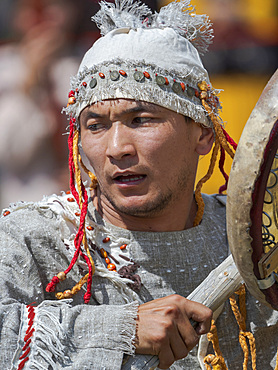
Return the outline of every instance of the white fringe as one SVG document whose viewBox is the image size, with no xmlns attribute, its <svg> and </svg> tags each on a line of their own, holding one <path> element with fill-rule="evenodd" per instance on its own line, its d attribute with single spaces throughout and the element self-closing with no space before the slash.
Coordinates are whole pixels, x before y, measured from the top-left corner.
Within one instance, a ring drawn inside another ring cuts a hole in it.
<svg viewBox="0 0 278 370">
<path fill-rule="evenodd" d="M 213 35 L 212 23 L 209 20 L 208 16 L 195 14 L 195 8 L 190 4 L 190 0 L 183 0 L 181 1 L 174 1 L 169 3 L 168 5 L 161 8 L 159 13 L 155 15 L 151 27 L 163 28 L 168 27 L 172 28 L 179 34 L 184 37 L 194 45 L 201 55 L 206 53 L 209 45 L 212 43 Z"/>
<path fill-rule="evenodd" d="M 206 111 L 202 106 L 200 99 L 194 96 L 189 97 L 187 92 L 175 93 L 172 89 L 173 80 L 184 83 L 194 89 L 198 89 L 198 83 L 201 81 L 209 81 L 207 73 L 197 67 L 189 67 L 185 65 L 183 70 L 178 72 L 170 68 L 166 70 L 155 65 L 148 63 L 147 71 L 151 74 L 151 78 L 141 83 L 136 82 L 133 77 L 134 69 L 139 68 L 146 69 L 146 63 L 142 60 L 124 60 L 117 58 L 98 64 L 89 69 L 85 68 L 71 79 L 71 90 L 78 88 L 79 92 L 76 98 L 76 103 L 69 105 L 63 109 L 68 115 L 76 118 L 78 127 L 78 117 L 81 110 L 86 106 L 98 101 L 102 101 L 106 99 L 127 98 L 139 101 L 148 101 L 153 103 L 175 111 L 186 116 L 190 117 L 195 121 L 212 127 L 212 125 Z M 117 81 L 111 81 L 108 79 L 101 79 L 98 75 L 99 71 L 108 74 L 110 69 L 124 69 L 127 73 L 127 78 L 121 78 Z M 168 78 L 169 84 L 159 87 L 155 80 L 155 75 L 161 75 Z M 97 80 L 97 85 L 93 90 L 88 86 L 93 75 Z M 220 108 L 220 103 L 216 108 L 212 107 L 217 115 Z M 216 94 L 220 91 L 211 89 L 211 93 Z M 87 87 L 83 86 L 82 82 L 87 82 Z"/>
<path fill-rule="evenodd" d="M 138 28 L 142 27 L 142 23 L 145 18 L 152 16 L 151 10 L 144 4 L 139 1 L 133 3 L 133 0 L 116 0 L 115 4 L 104 1 L 100 2 L 100 9 L 96 15 L 91 18 L 96 24 L 100 30 L 103 36 L 109 32 L 116 28 L 127 27 Z"/>
<path fill-rule="evenodd" d="M 127 315 L 126 313 L 125 318 L 125 319 L 122 323 L 121 328 L 120 326 L 120 331 L 122 335 L 121 338 L 121 344 L 119 344 L 118 349 L 121 351 L 130 355 L 134 355 L 135 350 L 135 346 L 136 330 L 135 320 L 138 314 L 138 309 L 139 305 L 137 301 L 134 301 L 124 307 L 128 309 Z M 128 347 L 131 351 L 127 352 L 126 348 Z"/>
<path fill-rule="evenodd" d="M 67 202 L 68 195 L 63 192 L 61 196 L 52 195 L 52 196 L 44 199 L 44 201 L 37 203 L 40 209 L 50 209 L 58 215 L 59 226 L 61 235 L 61 240 L 70 247 L 69 251 L 73 257 L 75 251 L 74 240 L 75 234 L 79 225 L 79 217 L 75 215 L 78 205 L 74 202 Z M 139 297 L 128 285 L 134 283 L 132 280 L 120 277 L 118 273 L 109 270 L 103 266 L 103 262 L 98 253 L 94 253 L 95 267 L 95 275 L 109 280 L 121 294 L 126 302 L 128 303 L 136 300 L 142 303 Z M 87 234 L 87 238 L 98 244 L 98 242 L 104 238 L 103 234 L 109 234 L 109 231 L 103 226 L 95 223 L 90 220 L 90 224 L 93 224 L 95 229 L 91 238 Z M 78 265 L 84 269 L 84 271 L 88 272 L 88 267 L 85 261 L 82 260 L 79 255 L 77 262 Z M 129 243 L 124 239 L 117 241 L 117 244 L 122 243 L 120 244 Z"/>
<path fill-rule="evenodd" d="M 201 55 L 207 51 L 209 45 L 212 41 L 213 36 L 213 32 L 210 21 L 206 15 L 198 15 L 194 14 L 195 8 L 190 4 L 190 0 L 173 1 L 161 8 L 159 13 L 152 14 L 152 11 L 144 4 L 139 1 L 127 0 L 116 0 L 115 4 L 101 1 L 100 5 L 100 9 L 92 19 L 101 31 L 101 35 L 105 35 L 114 29 L 123 27 L 138 28 L 164 28 L 168 27 L 172 28 L 179 34 L 184 37 L 194 45 Z"/>
<path fill-rule="evenodd" d="M 41 363 L 38 362 L 35 358 L 39 356 L 44 359 L 46 363 L 54 368 L 56 367 L 57 362 L 64 363 L 66 362 L 65 351 L 65 347 L 63 343 L 66 338 L 66 334 L 63 329 L 59 321 L 59 315 L 57 317 L 45 309 L 46 307 L 53 306 L 57 307 L 58 306 L 62 307 L 70 304 L 72 300 L 55 301 L 45 301 L 40 304 L 36 309 L 36 314 L 35 318 L 34 325 L 35 330 L 32 339 L 32 348 L 30 354 L 29 364 L 33 367 L 39 369 L 44 369 Z M 55 327 L 56 333 L 42 322 L 43 319 L 47 319 Z M 46 347 L 49 352 L 46 351 L 44 347 Z M 44 368 L 48 370 L 48 366 Z"/>
</svg>

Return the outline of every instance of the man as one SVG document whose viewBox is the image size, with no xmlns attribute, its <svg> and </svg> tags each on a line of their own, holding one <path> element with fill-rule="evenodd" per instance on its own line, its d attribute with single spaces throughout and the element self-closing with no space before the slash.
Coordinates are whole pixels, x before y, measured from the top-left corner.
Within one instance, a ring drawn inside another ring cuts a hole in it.
<svg viewBox="0 0 278 370">
<path fill-rule="evenodd" d="M 200 369 L 205 364 L 200 360 L 207 349 L 206 338 L 202 336 L 198 356 L 196 346 L 202 334 L 209 332 L 212 313 L 208 308 L 184 298 L 229 254 L 225 232 L 225 207 L 216 197 L 201 195 L 199 185 L 194 193 L 194 184 L 199 155 L 208 154 L 215 140 L 211 169 L 220 146 L 230 152 L 218 119 L 219 104 L 193 43 L 202 51 L 211 36 L 207 17 L 192 15 L 185 7 L 188 3 L 173 3 L 153 17 L 144 5 L 123 2 L 116 5 L 103 3 L 96 20 L 105 36 L 95 43 L 85 56 L 77 75 L 73 80 L 66 111 L 70 116 L 69 148 L 70 152 L 71 192 L 50 196 L 37 203 L 17 203 L 4 211 L 1 226 L 1 270 L 3 285 L 1 289 L 1 364 L 7 368 L 99 369 L 142 368 L 147 365 L 148 358 L 140 355 L 157 355 L 161 369 Z M 258 348 L 265 353 L 258 355 L 257 364 L 262 369 L 274 368 L 276 348 L 273 338 L 277 338 L 277 315 L 248 298 L 247 310 Z M 219 341 L 227 366 L 231 369 L 241 369 L 243 357 L 237 338 L 236 322 L 227 303 L 217 321 Z M 86 189 L 81 178 L 82 167 L 92 180 L 91 189 Z M 92 165 L 94 173 L 86 168 L 82 161 Z M 131 366 L 127 355 L 136 355 Z M 194 330 L 190 318 L 197 323 Z M 81 146 L 84 156 L 80 157 Z"/>
</svg>

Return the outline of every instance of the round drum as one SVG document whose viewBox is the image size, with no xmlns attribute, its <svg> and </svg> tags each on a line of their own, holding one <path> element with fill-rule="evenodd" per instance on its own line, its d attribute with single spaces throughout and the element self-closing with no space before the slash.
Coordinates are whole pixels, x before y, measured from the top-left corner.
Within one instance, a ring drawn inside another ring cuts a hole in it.
<svg viewBox="0 0 278 370">
<path fill-rule="evenodd" d="M 250 293 L 263 303 L 278 311 L 278 286 L 276 273 L 278 266 L 278 72 L 277 70 L 267 85 L 250 116 L 242 133 L 231 169 L 227 193 L 227 231 L 230 248 L 237 267 Z"/>
</svg>

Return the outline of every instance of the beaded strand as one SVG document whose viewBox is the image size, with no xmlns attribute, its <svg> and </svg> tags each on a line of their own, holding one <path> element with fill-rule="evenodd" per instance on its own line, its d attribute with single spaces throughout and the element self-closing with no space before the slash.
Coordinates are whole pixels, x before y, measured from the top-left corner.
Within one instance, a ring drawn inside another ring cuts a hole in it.
<svg viewBox="0 0 278 370">
<path fill-rule="evenodd" d="M 193 225 L 193 226 L 197 226 L 201 221 L 203 216 L 204 208 L 204 202 L 202 198 L 201 191 L 203 185 L 212 175 L 215 165 L 217 158 L 218 152 L 220 151 L 219 167 L 222 174 L 225 180 L 225 184 L 219 190 L 220 193 L 226 190 L 228 179 L 228 175 L 224 172 L 225 153 L 226 151 L 233 160 L 234 155 L 234 151 L 232 149 L 236 150 L 237 145 L 232 139 L 226 132 L 222 126 L 219 118 L 213 111 L 212 107 L 207 103 L 209 96 L 208 92 L 209 88 L 208 84 L 204 80 L 198 84 L 200 90 L 199 95 L 201 102 L 212 122 L 215 134 L 215 141 L 214 146 L 211 157 L 209 168 L 206 175 L 200 179 L 196 186 L 195 193 L 195 197 L 197 204 L 198 208 Z"/>
<path fill-rule="evenodd" d="M 70 121 L 70 130 L 68 142 L 69 150 L 70 189 L 80 209 L 80 223 L 78 231 L 75 236 L 74 243 L 76 250 L 68 268 L 64 271 L 59 273 L 52 278 L 51 282 L 47 285 L 46 290 L 48 292 L 54 292 L 57 284 L 61 281 L 65 280 L 66 276 L 75 264 L 79 255 L 83 257 L 88 265 L 89 273 L 83 278 L 79 282 L 72 290 L 67 290 L 63 293 L 56 293 L 56 297 L 59 299 L 71 297 L 79 291 L 83 285 L 87 282 L 87 290 L 84 296 L 84 302 L 88 303 L 91 296 L 91 291 L 92 277 L 95 271 L 95 266 L 88 247 L 85 229 L 85 219 L 87 214 L 88 202 L 88 195 L 81 178 L 80 169 L 78 163 L 79 152 L 78 151 L 78 144 L 79 134 L 77 129 L 75 129 L 75 123 L 76 121 L 73 117 Z M 87 254 L 86 256 L 81 250 L 81 245 L 82 243 Z M 76 190 L 75 181 L 78 190 Z"/>
</svg>

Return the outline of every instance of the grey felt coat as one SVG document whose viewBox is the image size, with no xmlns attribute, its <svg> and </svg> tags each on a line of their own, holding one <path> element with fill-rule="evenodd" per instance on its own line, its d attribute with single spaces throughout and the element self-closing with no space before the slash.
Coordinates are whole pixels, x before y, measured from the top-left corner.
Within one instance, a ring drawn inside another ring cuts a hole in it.
<svg viewBox="0 0 278 370">
<path fill-rule="evenodd" d="M 123 279 L 115 272 L 109 272 L 98 253 L 93 254 L 97 269 L 93 278 L 92 297 L 88 305 L 83 303 L 84 289 L 71 300 L 57 301 L 54 294 L 45 292 L 46 286 L 53 276 L 67 268 L 74 252 L 73 240 L 78 222 L 75 213 L 78 209 L 76 203 L 67 201 L 68 195 L 64 193 L 60 196 L 51 196 L 38 203 L 21 203 L 13 205 L 9 208 L 10 213 L 0 219 L 0 260 L 1 264 L 0 277 L 0 320 L 1 324 L 0 361 L 1 369 L 17 369 L 19 364 L 24 362 L 24 369 L 121 369 L 123 361 L 134 355 L 135 321 L 139 304 L 157 298 L 176 293 L 186 297 L 229 254 L 225 229 L 225 207 L 213 196 L 204 196 L 205 204 L 205 213 L 200 226 L 177 232 L 137 232 L 121 229 L 104 222 L 97 213 L 90 201 L 87 224 L 94 227 L 94 231 L 87 231 L 88 238 L 100 248 L 104 247 L 119 263 L 119 268 L 128 264 L 127 259 L 131 259 L 141 266 L 135 272 L 140 276 L 142 284 L 140 291 L 136 293 L 131 287 L 130 280 Z M 248 294 L 247 299 L 247 329 L 253 332 L 256 341 L 258 370 L 274 370 L 278 341 L 277 313 L 263 306 Z M 238 326 L 227 301 L 217 321 L 217 326 L 220 346 L 229 370 L 242 369 L 243 355 L 238 340 Z M 84 263 L 80 260 L 69 274 L 67 279 L 58 286 L 59 291 L 72 288 L 86 270 Z M 197 356 L 197 348 L 194 348 L 186 359 L 181 360 L 172 365 L 170 369 L 201 369 Z M 144 369 L 149 358 L 136 356 L 130 369 Z M 35 305 L 33 322 L 28 315 L 33 310 L 29 305 Z M 122 252 L 119 247 L 124 242 L 128 247 Z M 30 343 L 24 347 L 31 329 Z M 107 243 L 103 243 L 103 239 L 108 236 L 111 240 Z M 209 345 L 208 353 L 213 353 Z"/>
</svg>

